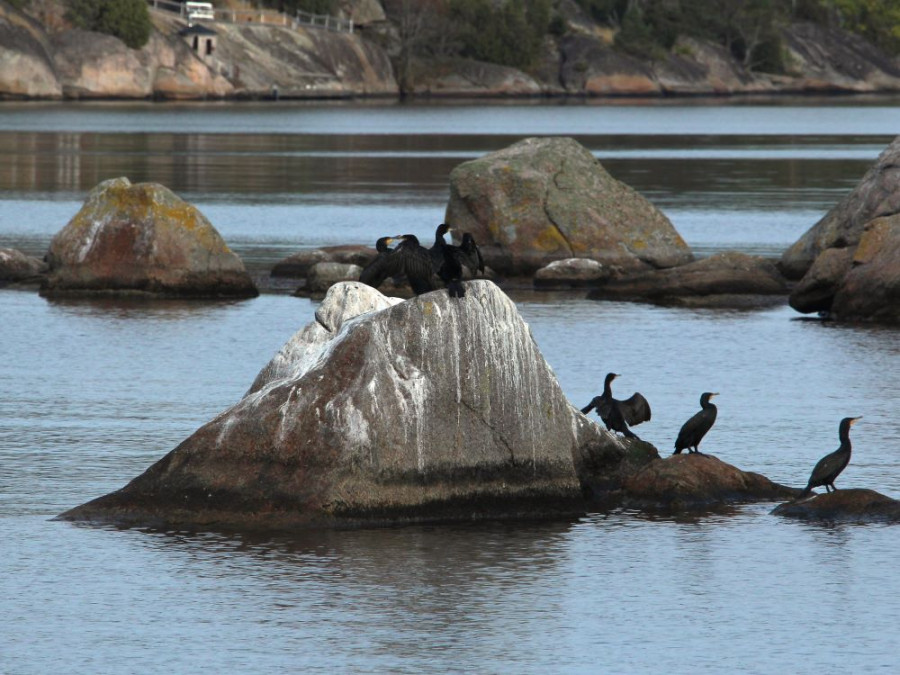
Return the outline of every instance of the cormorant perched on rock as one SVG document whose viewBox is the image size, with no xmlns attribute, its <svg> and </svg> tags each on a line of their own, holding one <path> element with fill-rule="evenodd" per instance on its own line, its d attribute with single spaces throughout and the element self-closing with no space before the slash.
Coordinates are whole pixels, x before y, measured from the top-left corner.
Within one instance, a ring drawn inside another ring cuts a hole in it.
<svg viewBox="0 0 900 675">
<path fill-rule="evenodd" d="M 607 430 L 613 430 L 622 434 L 629 438 L 639 438 L 628 428 L 651 419 L 651 411 L 648 401 L 639 393 L 635 393 L 627 400 L 618 400 L 613 397 L 611 391 L 611 382 L 620 375 L 613 373 L 608 373 L 605 378 L 603 391 L 601 395 L 594 397 L 588 405 L 580 411 L 584 414 L 588 414 L 594 408 L 606 426 Z"/>
<path fill-rule="evenodd" d="M 402 259 L 396 254 L 396 250 L 390 248 L 390 244 L 394 242 L 394 237 L 381 237 L 376 242 L 377 255 L 361 272 L 359 281 L 377 289 L 387 278 L 402 274 Z"/>
<path fill-rule="evenodd" d="M 447 244 L 443 236 L 451 230 L 450 226 L 442 222 L 436 229 L 434 245 L 429 250 L 435 272 L 447 286 L 449 295 L 453 297 L 464 297 L 465 291 L 462 285 L 462 270 L 461 253 L 459 247 Z"/>
<path fill-rule="evenodd" d="M 398 256 L 400 263 L 399 268 L 406 276 L 414 293 L 418 295 L 436 290 L 437 286 L 434 281 L 434 268 L 431 254 L 429 250 L 421 246 L 417 237 L 411 233 L 394 237 L 402 242 L 396 247 L 394 255 Z"/>
<path fill-rule="evenodd" d="M 701 410 L 690 418 L 681 428 L 675 442 L 675 450 L 673 454 L 680 454 L 683 449 L 688 449 L 688 453 L 695 453 L 699 454 L 698 445 L 713 425 L 717 416 L 717 407 L 709 402 L 711 398 L 718 395 L 717 393 L 704 392 L 700 398 Z"/>
<path fill-rule="evenodd" d="M 463 234 L 461 244 L 459 247 L 461 264 L 468 269 L 473 277 L 477 276 L 479 273 L 484 274 L 485 266 L 481 255 L 474 238 L 469 232 Z"/>
<path fill-rule="evenodd" d="M 804 497 L 810 493 L 814 487 L 824 486 L 827 492 L 838 489 L 834 486 L 834 481 L 846 467 L 850 461 L 852 448 L 849 436 L 850 427 L 862 417 L 848 417 L 841 420 L 839 427 L 840 446 L 837 450 L 825 456 L 818 461 L 812 472 L 807 485 L 800 497 Z"/>
</svg>

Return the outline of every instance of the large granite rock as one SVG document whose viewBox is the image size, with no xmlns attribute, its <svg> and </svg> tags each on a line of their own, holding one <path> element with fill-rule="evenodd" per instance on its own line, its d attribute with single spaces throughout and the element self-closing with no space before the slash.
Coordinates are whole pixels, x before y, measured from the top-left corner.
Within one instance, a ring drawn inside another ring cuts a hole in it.
<svg viewBox="0 0 900 675">
<path fill-rule="evenodd" d="M 47 264 L 38 259 L 11 248 L 0 248 L 0 287 L 10 283 L 31 282 L 39 280 L 47 271 Z"/>
<path fill-rule="evenodd" d="M 260 375 L 246 397 L 200 429 L 126 487 L 62 514 L 63 519 L 201 527 L 291 528 L 328 525 L 346 526 L 434 520 L 550 516 L 584 512 L 579 470 L 584 464 L 618 466 L 624 453 L 621 443 L 581 415 L 566 399 L 514 304 L 490 281 L 466 283 L 466 298 L 454 299 L 441 289 L 383 309 L 377 291 L 354 282 L 334 286 L 319 311 L 310 341 L 297 336 Z M 352 318 L 346 315 L 366 307 L 377 310 Z"/>
<path fill-rule="evenodd" d="M 592 290 L 589 296 L 593 299 L 645 300 L 660 303 L 726 305 L 764 304 L 764 298 L 777 298 L 781 303 L 788 292 L 787 286 L 773 262 L 761 257 L 735 252 L 725 252 L 685 265 L 668 269 L 651 271 L 612 280 Z"/>
<path fill-rule="evenodd" d="M 815 260 L 810 268 L 792 290 L 789 297 L 789 303 L 792 308 L 802 313 L 823 312 L 829 312 L 831 308 L 834 297 L 838 291 L 844 278 L 852 267 L 855 250 L 852 246 L 841 248 L 829 248 L 821 252 Z"/>
<path fill-rule="evenodd" d="M 571 138 L 528 138 L 509 147 L 457 166 L 450 174 L 450 197 L 445 220 L 458 231 L 472 233 L 489 265 L 500 274 L 527 275 L 554 260 L 577 257 L 594 259 L 604 265 L 628 272 L 684 264 L 694 259 L 689 248 L 668 219 L 648 201 L 631 188 L 611 177 L 588 150 Z"/>
<path fill-rule="evenodd" d="M 817 257 L 827 249 L 855 247 L 858 243 L 866 224 L 873 219 L 900 213 L 900 136 L 883 151 L 875 163 L 865 174 L 858 185 L 783 254 L 780 263 L 782 273 L 790 279 L 800 279 L 812 266 Z"/>
<path fill-rule="evenodd" d="M 809 92 L 822 91 L 830 92 L 841 91 L 858 93 L 881 91 L 897 91 L 900 87 L 900 64 L 860 36 L 841 29 L 807 22 L 798 22 L 785 27 L 782 33 L 790 67 L 795 76 L 785 83 L 785 87 Z"/>
<path fill-rule="evenodd" d="M 180 297 L 255 297 L 258 292 L 240 260 L 228 247 L 216 230 L 199 210 L 182 200 L 164 186 L 154 183 L 132 184 L 126 177 L 104 181 L 92 190 L 81 209 L 51 241 L 47 258 L 51 270 L 41 289 L 43 295 L 106 293 L 145 294 Z"/>
<path fill-rule="evenodd" d="M 74 29 L 54 34 L 53 39 L 56 67 L 64 95 L 68 98 L 149 98 L 153 91 L 154 69 L 148 52 L 130 49 L 119 39 L 105 34 Z"/>
<path fill-rule="evenodd" d="M 235 94 L 245 96 L 269 96 L 273 86 L 277 86 L 280 97 L 309 98 L 397 94 L 398 89 L 387 53 L 374 43 L 363 39 L 358 33 L 348 34 L 313 28 L 293 28 L 253 23 L 227 24 L 217 22 L 218 42 L 216 60 L 234 86 Z"/>
<path fill-rule="evenodd" d="M 520 70 L 510 67 L 466 59 L 455 58 L 435 61 L 429 64 L 427 71 L 418 73 L 417 80 L 408 83 L 409 93 L 424 94 L 439 96 L 465 96 L 469 95 L 488 96 L 510 96 L 539 95 L 542 90 L 540 84 L 533 78 Z"/>
<path fill-rule="evenodd" d="M 803 275 L 788 299 L 796 311 L 826 313 L 833 319 L 852 321 L 900 322 L 900 267 L 897 256 L 900 251 L 900 136 L 885 149 L 854 190 L 830 211 L 782 256 L 781 269 L 788 275 Z"/>
<path fill-rule="evenodd" d="M 771 514 L 795 518 L 809 521 L 866 523 L 871 522 L 900 522 L 900 501 L 888 497 L 875 491 L 867 489 L 841 489 L 830 493 L 820 494 L 808 499 L 792 501 L 780 504 L 773 510 Z"/>
<path fill-rule="evenodd" d="M 757 473 L 745 472 L 710 455 L 700 454 L 679 454 L 652 461 L 625 481 L 622 504 L 626 507 L 653 510 L 677 511 L 709 508 L 731 504 L 777 500 L 799 495 L 802 490 L 780 485 Z"/>
<path fill-rule="evenodd" d="M 37 22 L 14 10 L 4 3 L 0 3 L 0 98 L 60 98 L 63 92 L 55 73 L 51 46 L 41 26 Z"/>
</svg>

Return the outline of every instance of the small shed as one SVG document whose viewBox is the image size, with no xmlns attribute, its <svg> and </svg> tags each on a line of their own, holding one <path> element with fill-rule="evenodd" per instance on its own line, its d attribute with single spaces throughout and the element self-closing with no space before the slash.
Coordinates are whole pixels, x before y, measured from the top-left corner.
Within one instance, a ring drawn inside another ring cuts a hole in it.
<svg viewBox="0 0 900 675">
<path fill-rule="evenodd" d="M 179 31 L 179 35 L 184 37 L 192 49 L 202 58 L 208 57 L 212 55 L 216 48 L 216 31 L 201 24 L 192 24 Z"/>
</svg>

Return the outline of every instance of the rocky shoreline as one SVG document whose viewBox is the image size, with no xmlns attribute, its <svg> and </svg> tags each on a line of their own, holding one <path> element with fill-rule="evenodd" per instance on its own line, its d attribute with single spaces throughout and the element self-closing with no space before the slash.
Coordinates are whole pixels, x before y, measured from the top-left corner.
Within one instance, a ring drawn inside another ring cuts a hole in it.
<svg viewBox="0 0 900 675">
<path fill-rule="evenodd" d="M 400 87 L 396 61 L 401 45 L 379 2 L 357 0 L 344 3 L 357 28 L 352 34 L 301 26 L 294 28 L 254 22 L 209 24 L 211 43 L 194 46 L 185 21 L 171 12 L 151 10 L 153 30 L 147 45 L 132 50 L 116 37 L 71 28 L 61 3 L 43 2 L 33 16 L 0 2 L 0 99 L 138 99 L 183 100 L 266 98 L 303 99 L 418 96 L 472 98 L 738 96 L 888 93 L 900 92 L 900 61 L 885 55 L 858 36 L 839 29 L 806 23 L 787 24 L 782 30 L 789 72 L 775 75 L 747 70 L 720 46 L 681 36 L 666 55 L 640 58 L 616 50 L 602 31 L 572 2 L 559 2 L 556 8 L 565 25 L 564 33 L 546 44 L 539 62 L 528 71 L 460 58 L 434 59 L 418 64 L 416 79 Z"/>
</svg>

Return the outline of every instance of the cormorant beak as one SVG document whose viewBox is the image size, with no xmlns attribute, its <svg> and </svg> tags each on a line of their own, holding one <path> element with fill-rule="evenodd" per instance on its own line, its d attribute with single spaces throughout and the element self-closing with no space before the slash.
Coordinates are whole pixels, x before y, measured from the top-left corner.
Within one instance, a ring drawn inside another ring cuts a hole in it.
<svg viewBox="0 0 900 675">
<path fill-rule="evenodd" d="M 859 419 L 862 419 L 862 416 L 858 416 L 860 417 L 851 418 L 850 422 L 850 426 L 854 425 Z"/>
<path fill-rule="evenodd" d="M 712 398 L 717 396 L 720 394 L 717 392 L 710 394 L 710 398 Z"/>
</svg>

